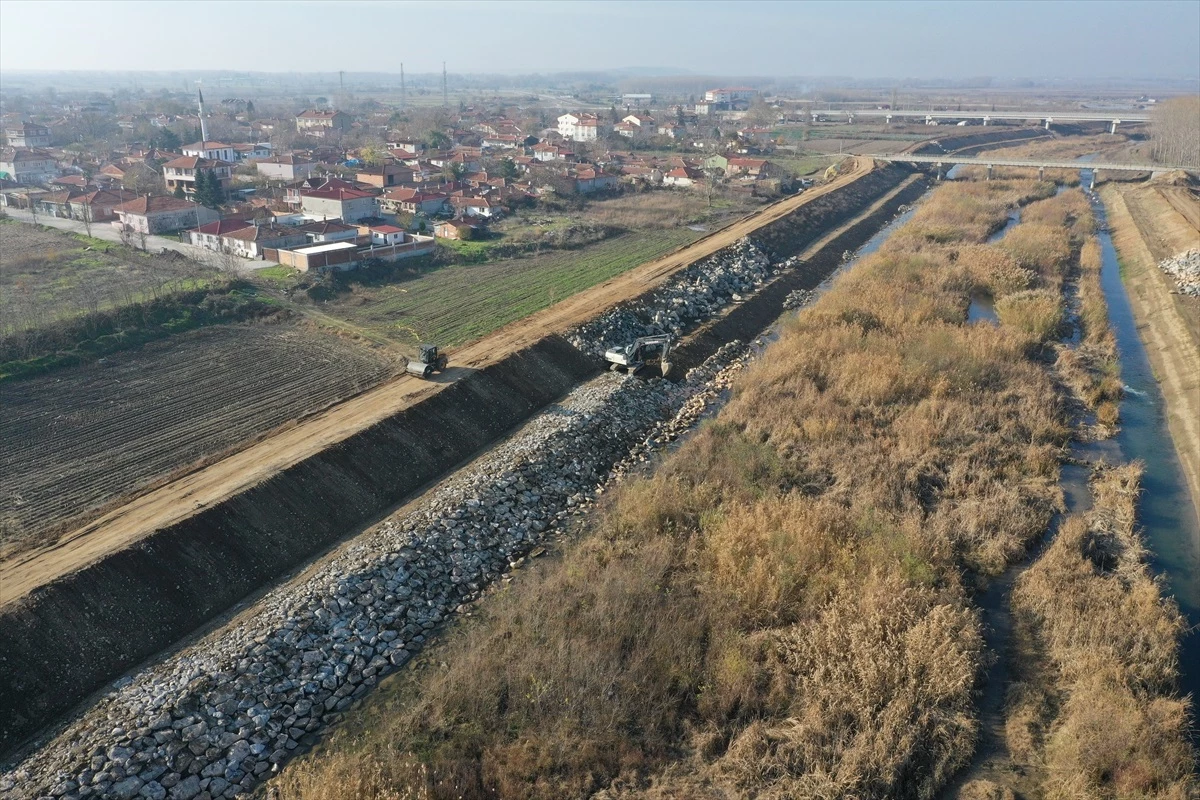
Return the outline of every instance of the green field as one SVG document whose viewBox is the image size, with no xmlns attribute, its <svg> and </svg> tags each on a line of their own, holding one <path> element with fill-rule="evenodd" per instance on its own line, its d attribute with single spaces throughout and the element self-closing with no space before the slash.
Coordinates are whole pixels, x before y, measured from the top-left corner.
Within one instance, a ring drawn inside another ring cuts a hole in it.
<svg viewBox="0 0 1200 800">
<path fill-rule="evenodd" d="M 319 305 L 321 313 L 339 318 L 371 334 L 385 337 L 407 347 L 423 340 L 453 347 L 468 342 L 701 237 L 702 233 L 682 228 L 624 234 L 578 250 L 560 250 L 525 258 L 515 258 L 474 265 L 452 265 L 421 273 L 418 277 L 380 286 L 350 282 L 350 291 Z"/>
</svg>

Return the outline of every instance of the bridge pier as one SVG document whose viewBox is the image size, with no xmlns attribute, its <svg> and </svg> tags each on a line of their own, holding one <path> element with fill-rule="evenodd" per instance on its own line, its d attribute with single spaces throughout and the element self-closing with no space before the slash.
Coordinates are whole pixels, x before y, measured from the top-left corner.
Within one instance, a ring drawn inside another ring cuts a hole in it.
<svg viewBox="0 0 1200 800">
<path fill-rule="evenodd" d="M 1054 120 L 1050 117 L 1045 118 L 1045 128 L 1048 132 L 1051 129 L 1051 125 Z"/>
<path fill-rule="evenodd" d="M 988 181 L 992 180 L 993 176 L 993 164 L 988 164 L 986 168 L 986 180 Z"/>
<path fill-rule="evenodd" d="M 847 124 L 853 124 L 854 120 L 854 114 L 849 112 L 847 116 L 848 120 Z"/>
<path fill-rule="evenodd" d="M 936 165 L 936 180 L 941 182 L 944 178 L 945 174 L 944 165 L 939 161 Z"/>
<path fill-rule="evenodd" d="M 985 115 L 982 120 L 982 126 L 986 127 L 987 126 L 989 121 L 990 121 L 990 117 Z"/>
<path fill-rule="evenodd" d="M 1114 119 L 1111 123 L 1111 128 L 1110 133 L 1115 135 L 1117 127 L 1120 123 L 1120 119 Z"/>
<path fill-rule="evenodd" d="M 891 114 L 887 114 L 886 116 L 885 114 L 885 123 L 886 125 L 890 125 L 892 119 L 892 115 Z"/>
<path fill-rule="evenodd" d="M 1091 175 L 1089 187 L 1089 191 L 1090 190 L 1094 191 L 1099 177 L 1099 169 L 1093 169 Z"/>
<path fill-rule="evenodd" d="M 1039 181 L 1044 180 L 1045 166 L 1038 166 L 1038 177 Z"/>
<path fill-rule="evenodd" d="M 812 119 L 812 123 L 815 124 L 818 122 L 819 116 L 817 113 L 812 113 L 811 117 Z"/>
</svg>

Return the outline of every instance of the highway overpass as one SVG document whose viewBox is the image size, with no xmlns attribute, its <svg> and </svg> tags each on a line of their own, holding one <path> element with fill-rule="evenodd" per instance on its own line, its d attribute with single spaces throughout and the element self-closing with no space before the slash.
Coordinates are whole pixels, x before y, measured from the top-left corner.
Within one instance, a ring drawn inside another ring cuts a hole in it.
<svg viewBox="0 0 1200 800">
<path fill-rule="evenodd" d="M 844 119 L 850 123 L 857 117 L 882 117 L 889 125 L 893 118 L 924 120 L 927 125 L 941 119 L 963 120 L 981 120 L 985 126 L 992 120 L 1039 120 L 1048 128 L 1056 122 L 1107 122 L 1115 133 L 1116 126 L 1124 122 L 1149 122 L 1152 116 L 1146 111 L 1098 111 L 1094 110 L 1032 111 L 983 111 L 977 110 L 955 111 L 934 111 L 871 109 L 840 109 L 818 110 L 810 110 L 814 123 L 821 118 L 829 120 Z"/>
<path fill-rule="evenodd" d="M 1156 165 L 1102 162 L 1085 162 L 1073 160 L 1019 159 L 999 157 L 982 157 L 939 155 L 921 155 L 910 153 L 895 153 L 893 154 L 863 154 L 863 157 L 884 161 L 920 164 L 933 164 L 937 166 L 939 178 L 947 165 L 958 165 L 963 164 L 987 167 L 989 178 L 993 167 L 1020 167 L 1038 169 L 1040 178 L 1046 169 L 1093 170 L 1093 175 L 1101 171 L 1153 172 L 1163 172 L 1179 170 L 1197 172 L 1195 168 L 1171 165 Z"/>
</svg>

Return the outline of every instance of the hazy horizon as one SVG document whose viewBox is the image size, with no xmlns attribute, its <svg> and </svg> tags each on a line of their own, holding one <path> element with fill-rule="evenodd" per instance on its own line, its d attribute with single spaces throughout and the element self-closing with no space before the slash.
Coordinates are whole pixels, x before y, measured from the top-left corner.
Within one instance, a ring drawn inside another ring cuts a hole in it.
<svg viewBox="0 0 1200 800">
<path fill-rule="evenodd" d="M 439 72 L 444 60 L 456 74 L 582 72 L 637 68 L 689 74 L 846 76 L 852 78 L 965 80 L 973 77 L 1095 79 L 1198 79 L 1200 73 L 1200 3 L 1194 2 L 900 2 L 723 3 L 707 2 L 433 2 L 212 2 L 184 4 L 161 1 L 95 3 L 7 0 L 0 1 L 0 71 L 115 71 L 398 72 L 402 61 L 411 74 Z M 366 40 L 363 25 L 381 40 L 377 46 Z M 197 46 L 180 46 L 193 30 Z M 46 22 L 70 18 L 71 28 Z"/>
</svg>

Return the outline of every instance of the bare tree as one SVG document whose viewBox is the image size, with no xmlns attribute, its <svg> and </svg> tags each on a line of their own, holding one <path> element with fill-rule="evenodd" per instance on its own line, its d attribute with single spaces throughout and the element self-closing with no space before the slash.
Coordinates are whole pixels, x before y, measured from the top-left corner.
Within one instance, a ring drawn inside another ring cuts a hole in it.
<svg viewBox="0 0 1200 800">
<path fill-rule="evenodd" d="M 1187 96 L 1167 100 L 1154 109 L 1151 126 L 1152 138 L 1154 143 L 1153 158 L 1161 163 L 1190 167 L 1200 167 L 1200 96 Z"/>
<path fill-rule="evenodd" d="M 91 206 L 85 201 L 83 205 L 83 209 L 79 217 L 84 226 L 86 235 L 91 239 L 92 233 L 93 212 Z"/>
</svg>

